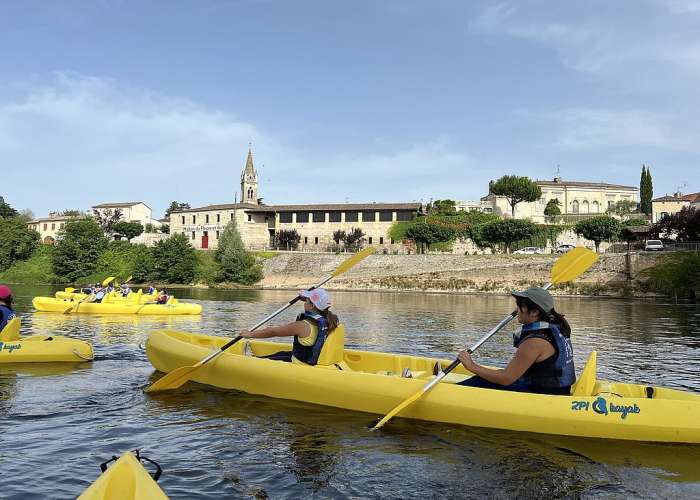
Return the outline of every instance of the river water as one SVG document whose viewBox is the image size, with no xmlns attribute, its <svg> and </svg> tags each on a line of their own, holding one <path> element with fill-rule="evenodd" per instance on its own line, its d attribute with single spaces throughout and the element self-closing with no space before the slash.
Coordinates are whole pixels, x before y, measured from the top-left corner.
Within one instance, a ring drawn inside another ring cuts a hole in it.
<svg viewBox="0 0 700 500">
<path fill-rule="evenodd" d="M 227 291 L 192 289 L 177 290 L 177 296 L 203 304 L 202 317 L 148 317 L 69 315 L 33 312 L 32 296 L 54 294 L 52 287 L 14 286 L 24 334 L 64 335 L 93 342 L 97 359 L 72 367 L 0 367 L 0 499 L 71 498 L 81 493 L 99 474 L 99 463 L 126 450 L 138 448 L 165 469 L 159 483 L 171 498 L 509 498 L 518 497 L 635 498 L 700 498 L 700 446 L 638 444 L 625 442 L 554 437 L 395 419 L 380 432 L 368 433 L 371 415 L 220 390 L 190 382 L 177 391 L 148 395 L 141 390 L 157 377 L 140 346 L 152 329 L 168 328 L 228 336 L 249 327 L 290 299 L 290 291 Z M 580 371 L 591 350 L 598 350 L 598 373 L 601 378 L 666 386 L 700 392 L 700 306 L 654 301 L 559 297 L 557 307 L 572 323 L 577 366 Z M 512 300 L 504 296 L 397 293 L 332 292 L 333 305 L 347 327 L 347 347 L 449 358 L 473 343 L 513 308 Z M 512 327 L 483 345 L 474 357 L 481 362 L 502 366 L 510 357 Z M 297 311 L 289 310 L 278 321 L 292 320 Z"/>
</svg>

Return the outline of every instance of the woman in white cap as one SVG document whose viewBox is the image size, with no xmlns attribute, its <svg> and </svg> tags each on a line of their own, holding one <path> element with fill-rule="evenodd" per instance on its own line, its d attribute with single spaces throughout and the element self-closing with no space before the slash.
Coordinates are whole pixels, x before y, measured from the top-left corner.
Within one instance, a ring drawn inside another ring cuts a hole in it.
<svg viewBox="0 0 700 500">
<path fill-rule="evenodd" d="M 240 335 L 244 338 L 254 338 L 258 339 L 276 337 L 294 337 L 292 351 L 282 351 L 265 357 L 271 359 L 290 362 L 295 361 L 310 365 L 316 365 L 324 343 L 327 337 L 338 325 L 338 317 L 330 310 L 331 304 L 328 292 L 320 287 L 310 291 L 304 290 L 299 292 L 300 299 L 304 304 L 304 311 L 297 316 L 296 321 L 285 325 L 268 327 L 252 331 L 243 331 Z"/>
<path fill-rule="evenodd" d="M 570 339 L 571 329 L 564 316 L 555 311 L 553 298 L 546 289 L 534 287 L 521 292 L 512 293 L 516 301 L 518 321 L 522 326 L 514 336 L 515 355 L 504 369 L 491 369 L 475 363 L 467 351 L 462 351 L 458 356 L 465 368 L 476 375 L 459 384 L 466 386 L 536 393 L 566 395 L 570 394 L 570 388 L 576 380 L 573 358 L 573 349 Z"/>
</svg>

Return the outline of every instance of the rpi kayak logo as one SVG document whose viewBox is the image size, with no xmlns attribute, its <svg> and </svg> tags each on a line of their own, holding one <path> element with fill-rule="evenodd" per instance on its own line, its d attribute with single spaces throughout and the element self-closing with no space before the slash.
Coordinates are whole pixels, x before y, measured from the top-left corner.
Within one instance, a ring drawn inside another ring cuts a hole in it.
<svg viewBox="0 0 700 500">
<path fill-rule="evenodd" d="M 632 405 L 617 405 L 613 403 L 608 403 L 603 397 L 599 397 L 593 402 L 592 407 L 593 411 L 599 414 L 606 415 L 609 413 L 617 413 L 621 414 L 621 419 L 625 419 L 628 414 L 639 414 L 641 410 L 636 403 Z"/>
<path fill-rule="evenodd" d="M 593 402 L 592 407 L 593 411 L 599 414 L 608 415 L 607 404 L 606 400 L 602 397 L 599 397 Z"/>
<path fill-rule="evenodd" d="M 0 351 L 7 351 L 11 352 L 17 349 L 21 349 L 22 346 L 21 343 L 14 344 L 10 344 L 2 342 L 0 342 Z"/>
</svg>

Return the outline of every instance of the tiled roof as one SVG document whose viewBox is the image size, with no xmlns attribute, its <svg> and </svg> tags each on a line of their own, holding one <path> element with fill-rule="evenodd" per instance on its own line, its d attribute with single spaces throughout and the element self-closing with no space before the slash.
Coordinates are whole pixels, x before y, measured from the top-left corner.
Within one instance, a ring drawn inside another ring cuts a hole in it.
<svg viewBox="0 0 700 500">
<path fill-rule="evenodd" d="M 629 186 L 597 182 L 569 181 L 560 180 L 558 181 L 550 181 L 538 180 L 534 182 L 539 186 L 558 187 L 574 187 L 587 188 L 610 189 L 638 190 L 638 188 L 633 186 Z"/>
<path fill-rule="evenodd" d="M 677 196 L 665 196 L 653 199 L 652 202 L 671 202 L 673 201 L 678 202 L 682 202 L 684 201 L 692 203 L 700 200 L 700 192 L 696 192 L 698 193 L 693 193 L 685 195 Z"/>
<path fill-rule="evenodd" d="M 212 205 L 184 210 L 174 211 L 170 213 L 182 213 L 225 210 L 244 209 L 250 212 L 261 212 L 270 213 L 286 211 L 336 211 L 359 210 L 417 210 L 421 207 L 420 203 L 376 203 L 354 204 L 317 204 L 295 205 L 259 205 L 244 203 L 226 204 Z"/>
<path fill-rule="evenodd" d="M 143 202 L 139 201 L 135 201 L 137 202 L 122 202 L 108 203 L 104 203 L 97 205 L 95 205 L 91 208 L 102 208 L 123 207 L 128 207 L 143 203 L 144 205 L 149 206 Z"/>
</svg>

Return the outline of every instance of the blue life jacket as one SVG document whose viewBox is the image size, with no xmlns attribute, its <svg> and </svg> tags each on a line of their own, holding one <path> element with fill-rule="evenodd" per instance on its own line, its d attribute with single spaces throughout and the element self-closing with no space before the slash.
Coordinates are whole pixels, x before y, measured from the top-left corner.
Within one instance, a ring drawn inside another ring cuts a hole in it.
<svg viewBox="0 0 700 500">
<path fill-rule="evenodd" d="M 298 360 L 310 365 L 316 365 L 318 361 L 324 343 L 329 333 L 328 328 L 328 322 L 322 315 L 308 312 L 304 312 L 297 316 L 296 321 L 310 320 L 316 324 L 317 328 L 317 337 L 315 343 L 311 346 L 305 346 L 301 344 L 296 336 L 294 337 L 292 355 Z"/>
<path fill-rule="evenodd" d="M 149 287 L 148 292 L 148 294 L 153 294 L 155 292 L 155 288 L 153 287 Z"/>
<path fill-rule="evenodd" d="M 0 332 L 4 329 L 8 322 L 16 316 L 15 312 L 9 307 L 3 304 L 0 304 Z"/>
<path fill-rule="evenodd" d="M 573 349 L 570 339 L 562 334 L 557 324 L 539 321 L 524 325 L 514 336 L 514 347 L 519 347 L 528 337 L 541 338 L 548 341 L 555 348 L 555 354 L 545 360 L 534 363 L 517 382 L 529 385 L 535 389 L 540 388 L 551 389 L 558 388 L 565 389 L 573 385 L 576 379 L 573 357 Z"/>
</svg>

